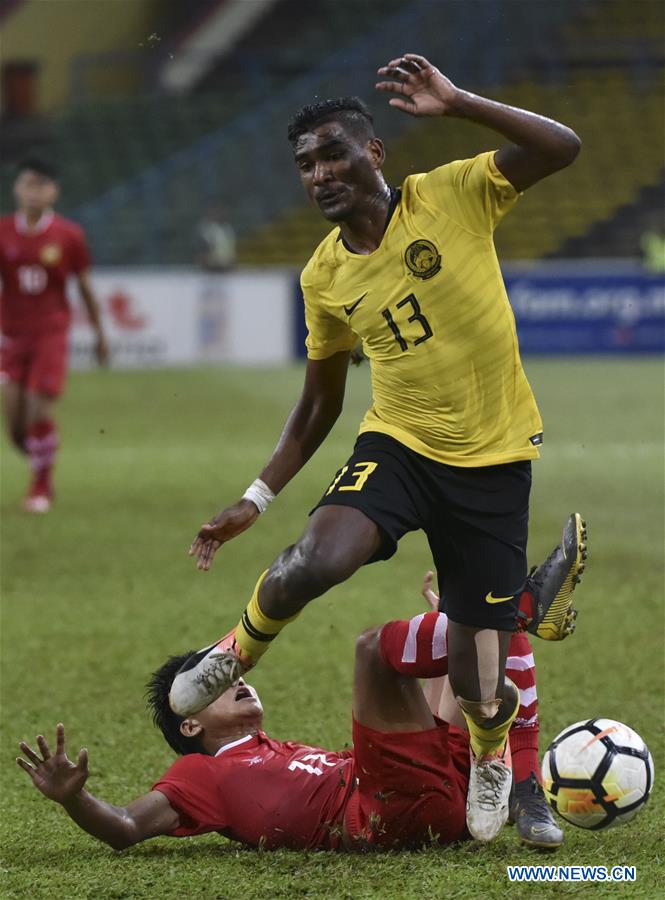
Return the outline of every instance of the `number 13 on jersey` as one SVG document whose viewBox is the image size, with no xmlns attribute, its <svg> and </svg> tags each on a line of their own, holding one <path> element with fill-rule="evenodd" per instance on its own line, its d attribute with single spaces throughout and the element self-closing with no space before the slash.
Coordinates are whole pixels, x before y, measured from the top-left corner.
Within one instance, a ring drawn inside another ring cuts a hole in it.
<svg viewBox="0 0 665 900">
<path fill-rule="evenodd" d="M 334 490 L 343 491 L 358 491 L 362 490 L 367 480 L 376 469 L 379 464 L 375 462 L 356 462 L 349 473 L 349 465 L 344 465 L 328 489 L 325 496 L 330 495 Z M 351 484 L 339 484 L 348 471 Z"/>
</svg>

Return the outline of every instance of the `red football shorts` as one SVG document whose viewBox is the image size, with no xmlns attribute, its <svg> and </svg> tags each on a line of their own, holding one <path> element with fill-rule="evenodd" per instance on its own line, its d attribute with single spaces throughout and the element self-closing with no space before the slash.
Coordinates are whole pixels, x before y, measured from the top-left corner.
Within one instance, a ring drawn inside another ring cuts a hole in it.
<svg viewBox="0 0 665 900">
<path fill-rule="evenodd" d="M 417 848 L 433 843 L 448 843 L 469 837 L 466 827 L 466 802 L 469 774 L 469 735 L 443 722 L 430 730 L 420 732 L 394 733 L 378 732 L 353 720 L 353 739 L 358 785 L 347 806 L 345 824 L 350 847 L 360 849 L 371 846 L 385 848 Z"/>
<path fill-rule="evenodd" d="M 3 335 L 0 344 L 0 371 L 3 383 L 7 381 L 18 383 L 27 390 L 52 397 L 56 397 L 62 393 L 66 380 L 68 360 L 68 335 L 65 330 L 31 336 L 11 337 Z"/>
</svg>

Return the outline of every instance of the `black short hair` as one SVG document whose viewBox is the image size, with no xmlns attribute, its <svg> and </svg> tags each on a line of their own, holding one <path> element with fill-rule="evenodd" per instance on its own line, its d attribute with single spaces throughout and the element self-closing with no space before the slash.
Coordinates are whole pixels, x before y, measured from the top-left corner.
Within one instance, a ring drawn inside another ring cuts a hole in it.
<svg viewBox="0 0 665 900">
<path fill-rule="evenodd" d="M 52 163 L 44 159 L 37 156 L 27 156 L 18 163 L 16 170 L 16 177 L 26 171 L 32 171 L 41 175 L 54 181 L 58 181 L 58 172 L 56 166 Z"/>
<path fill-rule="evenodd" d="M 349 96 L 329 99 L 304 106 L 295 113 L 288 124 L 288 140 L 294 146 L 302 135 L 317 126 L 331 120 L 339 121 L 351 130 L 360 140 L 369 140 L 375 136 L 373 121 L 373 117 L 365 103 L 357 96 Z"/>
<path fill-rule="evenodd" d="M 197 651 L 191 650 L 186 653 L 171 657 L 158 669 L 154 672 L 146 687 L 146 701 L 152 716 L 153 722 L 161 731 L 167 742 L 174 751 L 180 755 L 185 755 L 193 753 L 206 753 L 205 749 L 197 736 L 187 737 L 180 732 L 180 725 L 185 719 L 174 712 L 169 705 L 169 692 L 176 674 L 189 657 Z"/>
</svg>

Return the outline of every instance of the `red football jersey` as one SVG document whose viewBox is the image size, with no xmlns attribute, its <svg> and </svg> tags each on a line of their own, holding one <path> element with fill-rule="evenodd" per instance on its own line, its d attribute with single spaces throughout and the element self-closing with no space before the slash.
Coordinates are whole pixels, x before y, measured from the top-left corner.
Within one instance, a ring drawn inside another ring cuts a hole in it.
<svg viewBox="0 0 665 900">
<path fill-rule="evenodd" d="M 12 337 L 26 336 L 68 328 L 70 321 L 70 310 L 66 295 L 66 283 L 69 276 L 86 270 L 90 265 L 90 256 L 82 229 L 75 223 L 50 211 L 45 213 L 35 229 L 29 230 L 21 213 L 0 218 L 0 276 L 3 282 L 0 297 L 0 326 L 3 333 Z"/>
<path fill-rule="evenodd" d="M 181 816 L 181 825 L 173 832 L 174 836 L 196 835 L 216 831 L 232 839 L 249 845 L 270 848 L 287 847 L 293 849 L 335 849 L 340 846 L 345 808 L 355 784 L 353 751 L 330 751 L 293 742 L 280 742 L 259 731 L 227 745 L 214 756 L 191 754 L 179 758 L 153 787 L 165 795 Z"/>
</svg>

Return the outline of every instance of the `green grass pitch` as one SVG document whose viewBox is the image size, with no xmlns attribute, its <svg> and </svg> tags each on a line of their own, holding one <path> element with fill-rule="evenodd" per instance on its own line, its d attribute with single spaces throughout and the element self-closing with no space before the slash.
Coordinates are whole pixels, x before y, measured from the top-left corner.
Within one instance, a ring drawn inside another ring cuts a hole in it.
<svg viewBox="0 0 665 900">
<path fill-rule="evenodd" d="M 164 838 L 118 854 L 78 831 L 61 810 L 41 797 L 15 765 L 16 743 L 42 732 L 52 738 L 56 721 L 65 721 L 71 749 L 90 748 L 91 790 L 108 801 L 121 804 L 144 792 L 172 760 L 171 752 L 146 717 L 142 696 L 146 677 L 168 654 L 203 645 L 235 623 L 260 570 L 303 529 L 306 514 L 348 454 L 368 397 L 367 370 L 351 371 L 346 409 L 326 445 L 251 531 L 222 549 L 210 574 L 198 573 L 185 551 L 199 524 L 239 495 L 260 469 L 298 392 L 302 369 L 74 373 L 59 412 L 63 441 L 57 480 L 58 502 L 49 517 L 28 517 L 17 510 L 25 480 L 24 462 L 2 443 L 2 781 L 3 857 L 0 892 L 3 898 L 428 898 L 567 895 L 589 890 L 586 885 L 510 885 L 505 865 L 520 862 L 638 866 L 636 885 L 595 885 L 594 895 L 656 897 L 663 849 L 663 629 L 662 366 L 658 360 L 531 360 L 526 365 L 545 420 L 546 445 L 534 471 L 530 559 L 538 562 L 557 540 L 567 513 L 579 508 L 589 521 L 590 563 L 577 598 L 580 614 L 577 635 L 559 645 L 536 641 L 543 750 L 560 727 L 597 714 L 624 720 L 644 735 L 656 760 L 656 789 L 648 807 L 632 825 L 597 834 L 566 827 L 566 845 L 550 857 L 520 848 L 510 827 L 495 844 L 356 857 L 312 853 L 247 851 L 214 835 L 178 841 Z M 253 677 L 266 707 L 266 731 L 335 748 L 349 740 L 351 671 L 355 637 L 364 627 L 420 611 L 419 583 L 430 561 L 423 535 L 409 535 L 394 560 L 367 568 L 314 604 L 275 644 Z"/>
</svg>

